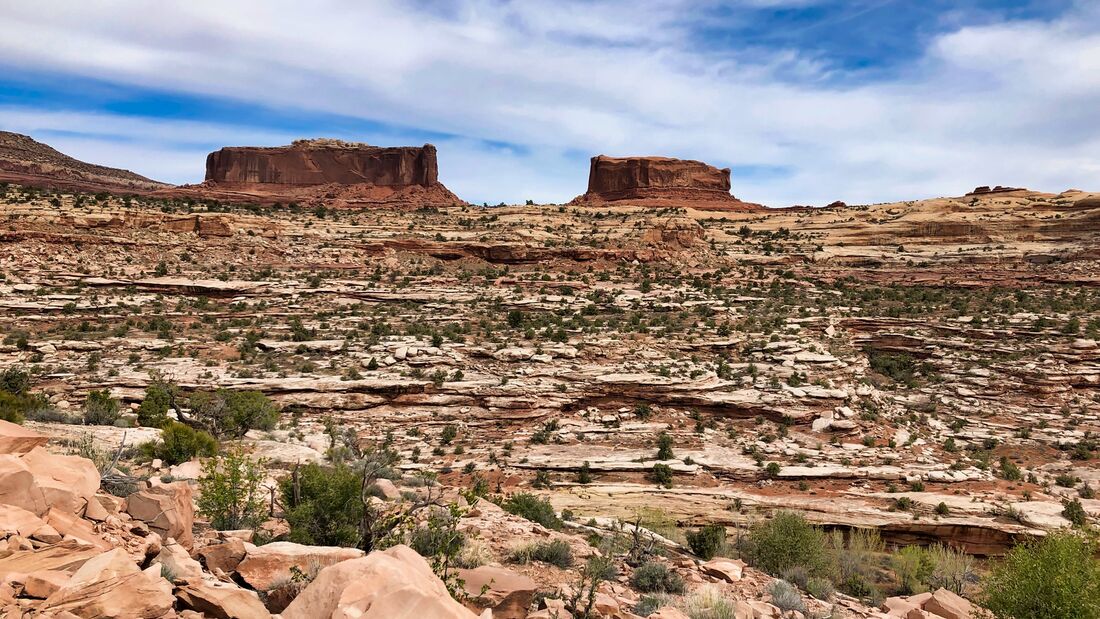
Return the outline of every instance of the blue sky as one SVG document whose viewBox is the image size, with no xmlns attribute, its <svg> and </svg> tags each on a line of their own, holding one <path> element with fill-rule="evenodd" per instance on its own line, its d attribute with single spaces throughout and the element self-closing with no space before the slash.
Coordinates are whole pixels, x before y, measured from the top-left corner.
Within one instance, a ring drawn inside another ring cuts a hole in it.
<svg viewBox="0 0 1100 619">
<path fill-rule="evenodd" d="M 441 179 L 462 197 L 475 202 L 563 202 L 584 191 L 590 155 L 666 155 L 698 159 L 733 169 L 733 194 L 771 205 L 872 202 L 960 194 L 979 184 L 1014 184 L 1057 192 L 1072 186 L 1097 189 L 1100 147 L 1100 9 L 1075 0 L 702 0 L 560 0 L 278 1 L 161 3 L 95 0 L 82 3 L 45 1 L 0 5 L 6 35 L 0 41 L 0 128 L 29 134 L 81 159 L 130 169 L 172 183 L 200 181 L 206 152 L 225 145 L 273 145 L 304 137 L 335 137 L 384 145 L 435 143 L 439 147 Z"/>
</svg>

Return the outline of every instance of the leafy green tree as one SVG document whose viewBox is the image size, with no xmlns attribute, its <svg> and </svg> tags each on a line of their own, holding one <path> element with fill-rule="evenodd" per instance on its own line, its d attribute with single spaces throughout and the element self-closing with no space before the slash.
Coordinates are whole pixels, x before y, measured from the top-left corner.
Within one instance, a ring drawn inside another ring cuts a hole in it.
<svg viewBox="0 0 1100 619">
<path fill-rule="evenodd" d="M 175 406 L 178 394 L 175 385 L 163 381 L 155 380 L 146 387 L 144 398 L 138 408 L 138 423 L 144 427 L 162 427 L 169 421 L 167 411 Z"/>
<path fill-rule="evenodd" d="M 200 427 L 217 437 L 240 438 L 251 429 L 272 430 L 278 420 L 279 410 L 264 394 L 258 391 L 233 391 L 226 389 L 219 389 L 213 392 L 197 392 L 191 396 L 189 403 L 191 410 L 190 415 L 186 417 L 181 416 L 181 420 L 191 425 Z"/>
<path fill-rule="evenodd" d="M 199 481 L 200 493 L 197 503 L 199 513 L 209 519 L 212 527 L 218 530 L 228 530 L 256 528 L 267 516 L 261 484 L 264 478 L 263 462 L 254 460 L 238 447 L 225 452 L 206 461 L 202 468 L 202 476 Z"/>
<path fill-rule="evenodd" d="M 1093 619 L 1100 616 L 1100 562 L 1096 557 L 1096 544 L 1081 534 L 1068 531 L 1055 531 L 1042 538 L 1025 541 L 1008 552 L 1003 559 L 992 566 L 989 576 L 983 582 L 984 593 L 981 603 L 998 617 L 1016 619 L 1030 618 Z"/>
</svg>

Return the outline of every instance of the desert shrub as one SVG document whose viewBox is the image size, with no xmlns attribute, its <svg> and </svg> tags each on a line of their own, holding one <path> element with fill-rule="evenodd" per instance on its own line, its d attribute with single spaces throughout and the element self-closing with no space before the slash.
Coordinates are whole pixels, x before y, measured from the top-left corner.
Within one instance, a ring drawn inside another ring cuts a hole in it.
<svg viewBox="0 0 1100 619">
<path fill-rule="evenodd" d="M 313 463 L 300 466 L 296 475 L 287 476 L 280 483 L 280 491 L 286 511 L 286 518 L 291 527 L 290 540 L 302 544 L 356 547 L 360 541 L 359 525 L 363 512 L 363 505 L 361 497 L 362 477 L 360 471 L 344 464 L 328 467 Z"/>
<path fill-rule="evenodd" d="M 817 599 L 823 601 L 829 601 L 834 597 L 835 591 L 833 583 L 828 579 L 817 577 L 812 577 L 807 582 L 804 589 L 812 596 Z"/>
<path fill-rule="evenodd" d="M 89 425 L 113 425 L 120 419 L 120 405 L 118 400 L 112 397 L 108 391 L 104 390 L 94 390 L 88 393 L 83 408 L 84 422 Z"/>
<path fill-rule="evenodd" d="M 905 546 L 891 556 L 891 565 L 899 584 L 902 594 L 914 594 L 927 591 L 930 578 L 934 567 L 930 555 L 924 548 L 917 546 Z"/>
<path fill-rule="evenodd" d="M 159 381 L 155 381 L 146 387 L 145 394 L 137 412 L 139 425 L 146 427 L 163 427 L 169 420 L 167 414 L 168 410 L 173 407 L 176 396 L 176 390 L 174 385 Z"/>
<path fill-rule="evenodd" d="M 176 422 L 170 422 L 162 427 L 160 441 L 151 441 L 141 444 L 139 448 L 143 456 L 149 459 L 159 458 L 168 465 L 174 465 L 186 462 L 196 457 L 209 457 L 217 454 L 218 442 L 214 437 L 207 433 Z"/>
<path fill-rule="evenodd" d="M 838 581 L 843 583 L 851 580 L 853 576 L 859 576 L 866 580 L 870 579 L 879 557 L 885 550 L 885 545 L 876 529 L 851 529 L 847 537 L 839 530 L 831 531 L 826 538 L 831 563 Z"/>
<path fill-rule="evenodd" d="M 658 593 L 679 594 L 684 591 L 684 581 L 677 573 L 669 569 L 667 565 L 657 562 L 647 562 L 638 567 L 631 577 L 631 584 L 635 589 L 644 593 Z"/>
<path fill-rule="evenodd" d="M 989 575 L 983 582 L 984 593 L 981 603 L 998 617 L 1057 617 L 1061 619 L 1082 619 L 1100 617 L 1100 564 L 1095 555 L 1095 544 L 1080 534 L 1068 531 L 1055 531 L 1040 539 L 1028 540 L 1010 550 L 1002 560 L 993 564 Z"/>
<path fill-rule="evenodd" d="M 658 451 L 656 455 L 656 459 L 661 460 L 670 460 L 674 458 L 674 454 L 672 448 L 673 444 L 673 440 L 671 436 L 665 432 L 662 432 L 658 438 Z"/>
<path fill-rule="evenodd" d="M 890 353 L 871 351 L 868 353 L 871 369 L 878 373 L 888 377 L 896 382 L 909 386 L 915 385 L 917 367 L 912 356 L 902 353 Z"/>
<path fill-rule="evenodd" d="M 704 559 L 709 560 L 724 550 L 726 539 L 726 531 L 724 526 L 713 524 L 701 528 L 696 531 L 687 531 L 686 538 L 689 546 L 694 554 Z"/>
<path fill-rule="evenodd" d="M 660 463 L 655 463 L 652 468 L 650 475 L 652 480 L 659 485 L 667 488 L 671 488 L 673 481 L 673 472 L 670 466 Z"/>
<path fill-rule="evenodd" d="M 725 597 L 719 588 L 711 586 L 706 586 L 697 590 L 683 600 L 682 609 L 690 619 L 735 619 L 737 607 L 735 602 Z"/>
<path fill-rule="evenodd" d="M 531 561 L 539 561 L 553 565 L 563 569 L 569 568 L 573 563 L 572 550 L 564 540 L 555 540 L 548 542 L 540 542 L 521 546 L 512 551 L 510 558 L 511 562 L 525 564 Z"/>
<path fill-rule="evenodd" d="M 510 496 L 501 506 L 510 513 L 521 516 L 537 523 L 549 529 L 557 530 L 562 527 L 562 522 L 558 517 L 549 501 L 528 493 L 517 493 Z"/>
<path fill-rule="evenodd" d="M 753 565 L 772 575 L 778 575 L 784 570 L 794 566 L 802 566 L 812 575 L 825 575 L 828 571 L 825 535 L 821 529 L 810 524 L 799 514 L 780 510 L 771 520 L 758 523 L 752 527 L 748 536 L 748 552 Z"/>
<path fill-rule="evenodd" d="M 197 502 L 198 512 L 209 519 L 211 526 L 218 530 L 231 530 L 257 527 L 266 517 L 264 492 L 261 486 L 264 476 L 262 461 L 253 460 L 243 450 L 235 448 L 208 460 L 202 466 L 202 476 L 199 481 L 200 492 Z"/>
<path fill-rule="evenodd" d="M 28 417 L 35 419 L 40 418 L 43 411 L 50 410 L 48 401 L 44 395 L 40 394 L 13 393 L 0 389 L 0 420 L 16 423 L 22 423 Z"/>
<path fill-rule="evenodd" d="M 650 595 L 643 595 L 635 605 L 633 609 L 634 614 L 643 617 L 647 617 L 660 609 L 664 601 L 661 597 Z"/>
<path fill-rule="evenodd" d="M 1068 500 L 1062 500 L 1063 507 L 1062 516 L 1068 520 L 1075 526 L 1081 527 L 1087 523 L 1087 515 L 1080 500 L 1076 499 Z"/>
<path fill-rule="evenodd" d="M 776 580 L 770 585 L 768 590 L 772 600 L 772 604 L 779 608 L 785 613 L 791 611 L 796 611 L 804 613 L 806 610 L 801 594 L 797 588 L 783 580 Z"/>
<path fill-rule="evenodd" d="M 429 515 L 424 525 L 417 528 L 409 535 L 409 546 L 422 556 L 428 558 L 439 556 L 456 557 L 465 543 L 465 535 L 454 528 L 456 518 L 448 510 L 440 509 L 435 509 Z"/>
<path fill-rule="evenodd" d="M 810 578 L 809 574 L 804 567 L 797 565 L 784 569 L 780 575 L 780 578 L 802 589 L 806 588 Z"/>
<path fill-rule="evenodd" d="M 27 395 L 30 385 L 30 374 L 21 366 L 11 366 L 0 373 L 0 391 L 4 391 L 16 395 Z"/>
<path fill-rule="evenodd" d="M 219 389 L 213 392 L 197 392 L 191 396 L 189 403 L 193 421 L 202 426 L 212 434 L 218 437 L 240 438 L 250 429 L 270 430 L 275 428 L 279 412 L 275 405 L 259 391 L 232 391 L 225 389 Z"/>
</svg>

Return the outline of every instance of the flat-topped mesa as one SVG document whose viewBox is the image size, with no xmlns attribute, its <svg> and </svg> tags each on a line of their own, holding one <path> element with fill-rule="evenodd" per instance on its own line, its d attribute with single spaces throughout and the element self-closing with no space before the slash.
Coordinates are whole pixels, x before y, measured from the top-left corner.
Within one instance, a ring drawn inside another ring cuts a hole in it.
<svg viewBox="0 0 1100 619">
<path fill-rule="evenodd" d="M 754 210 L 762 206 L 741 201 L 730 194 L 730 169 L 720 169 L 699 161 L 660 157 L 632 157 L 618 158 L 601 155 L 592 158 L 587 192 L 572 202 L 579 204 L 622 202 L 644 206 L 681 206 L 712 210 Z"/>
<path fill-rule="evenodd" d="M 225 147 L 208 155 L 206 163 L 206 180 L 198 185 L 184 186 L 157 193 L 163 197 L 178 198 L 195 197 L 231 202 L 300 204 L 336 208 L 386 207 L 403 208 L 442 207 L 466 204 L 439 182 L 436 148 L 430 144 L 419 147 L 381 147 L 332 139 L 297 140 L 290 145 L 274 147 Z"/>
<path fill-rule="evenodd" d="M 438 184 L 438 170 L 435 146 L 429 144 L 419 147 L 380 147 L 328 139 L 299 140 L 288 146 L 274 147 L 226 147 L 212 153 L 206 158 L 206 181 L 217 183 L 297 185 L 352 184 L 364 183 L 383 187 L 433 186 Z"/>
</svg>

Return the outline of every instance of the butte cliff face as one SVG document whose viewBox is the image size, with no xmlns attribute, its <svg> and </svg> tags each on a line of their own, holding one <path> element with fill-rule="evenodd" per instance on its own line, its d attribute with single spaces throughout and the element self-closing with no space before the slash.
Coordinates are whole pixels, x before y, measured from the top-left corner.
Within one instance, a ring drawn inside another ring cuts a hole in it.
<svg viewBox="0 0 1100 619">
<path fill-rule="evenodd" d="M 429 144 L 419 147 L 377 147 L 331 140 L 312 140 L 281 147 L 226 147 L 212 153 L 206 159 L 206 180 L 219 183 L 266 184 L 289 185 L 357 184 L 361 183 L 389 187 L 423 186 L 430 187 L 438 184 L 438 171 L 435 146 Z"/>
<path fill-rule="evenodd" d="M 429 144 L 419 147 L 381 147 L 329 139 L 295 141 L 292 145 L 276 147 L 226 147 L 209 154 L 206 164 L 206 179 L 201 185 L 179 188 L 175 193 L 196 193 L 209 198 L 231 201 L 322 203 L 331 207 L 386 206 L 409 207 L 448 206 L 464 203 L 438 181 L 438 166 L 435 146 Z"/>
<path fill-rule="evenodd" d="M 699 161 L 659 157 L 637 157 L 617 158 L 600 155 L 592 158 L 587 192 L 573 201 L 577 204 L 620 202 L 645 206 L 680 206 L 712 210 L 754 210 L 762 206 L 741 201 L 730 194 L 730 169 L 720 169 Z"/>
</svg>

